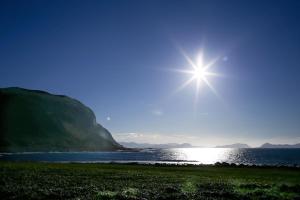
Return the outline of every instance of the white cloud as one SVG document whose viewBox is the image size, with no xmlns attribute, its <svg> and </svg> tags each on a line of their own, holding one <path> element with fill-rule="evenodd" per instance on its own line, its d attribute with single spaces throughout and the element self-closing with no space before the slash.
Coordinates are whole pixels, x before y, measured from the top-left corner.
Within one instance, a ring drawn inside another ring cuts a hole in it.
<svg viewBox="0 0 300 200">
<path fill-rule="evenodd" d="M 162 116 L 164 114 L 162 110 L 158 109 L 153 109 L 155 110 L 151 110 L 151 113 L 156 116 Z"/>
<path fill-rule="evenodd" d="M 127 138 L 131 139 L 132 138 L 143 137 L 143 134 L 137 133 L 117 133 L 119 134 L 114 134 L 114 137 L 118 138 L 116 137 L 123 138 Z"/>
</svg>

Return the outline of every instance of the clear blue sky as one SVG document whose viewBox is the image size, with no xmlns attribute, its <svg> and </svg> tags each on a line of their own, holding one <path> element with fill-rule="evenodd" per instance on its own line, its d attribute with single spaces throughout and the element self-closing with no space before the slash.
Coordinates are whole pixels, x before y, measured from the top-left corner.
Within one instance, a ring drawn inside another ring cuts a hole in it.
<svg viewBox="0 0 300 200">
<path fill-rule="evenodd" d="M 227 143 L 244 142 L 255 146 L 267 141 L 293 143 L 300 142 L 300 1 L 292 1 L 132 1 L 61 1 L 51 0 L 23 1 L 1 0 L 0 8 L 0 87 L 18 86 L 33 89 L 39 89 L 76 98 L 93 109 L 97 117 L 97 121 L 109 129 L 117 140 L 158 143 L 175 142 L 189 142 L 196 145 L 208 146 Z M 174 94 L 174 90 L 190 77 L 183 74 L 173 72 L 168 69 L 183 69 L 189 65 L 177 47 L 182 48 L 193 60 L 203 46 L 206 62 L 217 56 L 226 57 L 227 60 L 220 59 L 213 67 L 214 71 L 225 75 L 220 78 L 214 77 L 209 80 L 218 92 L 219 98 L 206 86 L 201 87 L 197 104 L 195 106 L 195 82 Z"/>
</svg>

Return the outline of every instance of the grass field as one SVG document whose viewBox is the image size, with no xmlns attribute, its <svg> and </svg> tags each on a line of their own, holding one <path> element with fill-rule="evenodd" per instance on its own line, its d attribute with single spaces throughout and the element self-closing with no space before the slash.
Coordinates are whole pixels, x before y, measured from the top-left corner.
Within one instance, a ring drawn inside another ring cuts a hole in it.
<svg viewBox="0 0 300 200">
<path fill-rule="evenodd" d="M 36 163 L 0 162 L 0 199 L 133 199 L 168 199 L 172 200 L 197 199 L 272 199 L 300 199 L 300 169 L 292 168 L 233 167 L 231 166 L 159 166 L 124 164 L 62 164 Z"/>
</svg>

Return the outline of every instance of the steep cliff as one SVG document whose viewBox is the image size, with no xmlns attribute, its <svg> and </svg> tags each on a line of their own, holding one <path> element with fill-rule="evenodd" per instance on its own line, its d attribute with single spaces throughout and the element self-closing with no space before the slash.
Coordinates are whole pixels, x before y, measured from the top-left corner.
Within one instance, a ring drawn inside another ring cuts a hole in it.
<svg viewBox="0 0 300 200">
<path fill-rule="evenodd" d="M 59 95 L 55 95 L 42 91 L 22 89 L 23 88 L 2 88 L 0 91 L 0 152 L 7 152 L 40 151 L 92 151 L 115 150 L 124 148 L 115 141 L 109 131 L 96 122 L 96 118 L 92 110 L 76 100 L 66 96 Z"/>
</svg>

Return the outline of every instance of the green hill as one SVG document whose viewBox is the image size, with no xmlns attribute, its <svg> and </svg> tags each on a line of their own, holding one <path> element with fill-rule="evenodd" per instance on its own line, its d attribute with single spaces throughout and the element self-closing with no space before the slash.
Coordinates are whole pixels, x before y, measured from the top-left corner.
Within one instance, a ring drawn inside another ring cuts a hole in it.
<svg viewBox="0 0 300 200">
<path fill-rule="evenodd" d="M 63 95 L 55 95 L 42 91 L 22 89 L 23 88 L 0 88 L 0 152 L 13 152 L 36 151 L 92 151 L 113 150 L 122 149 L 123 147 L 117 143 L 106 129 L 96 122 L 96 118 L 92 110 L 76 100 Z"/>
</svg>

